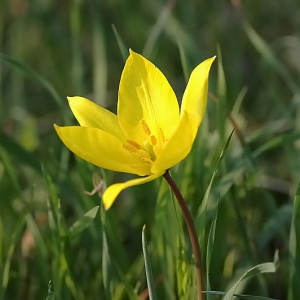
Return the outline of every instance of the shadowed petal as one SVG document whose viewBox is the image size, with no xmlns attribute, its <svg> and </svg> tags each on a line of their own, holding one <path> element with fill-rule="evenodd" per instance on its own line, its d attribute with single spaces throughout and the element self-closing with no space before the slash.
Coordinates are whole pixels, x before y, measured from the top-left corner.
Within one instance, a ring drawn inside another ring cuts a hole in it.
<svg viewBox="0 0 300 300">
<path fill-rule="evenodd" d="M 129 187 L 146 183 L 151 181 L 163 175 L 166 172 L 161 172 L 146 177 L 133 179 L 125 182 L 124 183 L 120 183 L 114 184 L 108 187 L 105 191 L 102 198 L 105 209 L 108 210 L 111 206 L 121 191 Z"/>
<path fill-rule="evenodd" d="M 58 135 L 65 145 L 74 153 L 83 159 L 92 163 L 97 166 L 114 171 L 136 174 L 142 176 L 150 174 L 150 167 L 136 158 L 123 148 L 123 144 L 114 136 L 106 132 L 96 128 L 91 128 L 75 126 L 60 127 L 56 125 L 54 125 Z"/>
<path fill-rule="evenodd" d="M 145 133 L 140 123 L 142 119 L 146 122 L 152 134 L 158 137 L 159 135 L 158 130 L 163 130 L 164 134 L 167 138 L 172 134 L 179 121 L 179 109 L 177 100 L 175 94 L 167 80 L 160 70 L 153 64 L 137 53 L 130 51 L 130 55 L 126 62 L 121 78 L 119 90 L 118 109 L 118 117 L 120 125 L 126 134 L 139 143 L 145 137 Z"/>
<path fill-rule="evenodd" d="M 119 124 L 117 116 L 113 113 L 109 111 L 104 108 L 99 106 L 95 103 L 85 98 L 76 96 L 77 97 L 68 97 L 69 104 L 72 111 L 77 120 L 81 126 L 86 127 L 91 127 L 98 128 L 109 133 L 116 136 L 119 140 L 126 141 L 126 137 L 124 133 Z"/>
</svg>

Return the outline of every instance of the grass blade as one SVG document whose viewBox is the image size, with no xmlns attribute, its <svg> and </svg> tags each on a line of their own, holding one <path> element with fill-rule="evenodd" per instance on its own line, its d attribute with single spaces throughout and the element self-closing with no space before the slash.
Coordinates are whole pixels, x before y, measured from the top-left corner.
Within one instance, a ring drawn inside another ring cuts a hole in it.
<svg viewBox="0 0 300 300">
<path fill-rule="evenodd" d="M 55 101 L 59 107 L 62 107 L 63 105 L 61 98 L 53 86 L 43 77 L 31 69 L 26 65 L 9 56 L 2 53 L 0 53 L 0 60 L 17 69 L 20 71 L 24 74 L 35 80 L 40 84 L 48 91 Z"/>
<path fill-rule="evenodd" d="M 290 232 L 289 249 L 291 258 L 290 259 L 289 281 L 288 292 L 288 299 L 291 300 L 296 299 L 300 299 L 300 288 L 299 284 L 300 276 L 300 185 L 299 183 L 294 201 L 294 208 L 291 228 Z"/>
<path fill-rule="evenodd" d="M 298 88 L 292 77 L 285 67 L 280 61 L 279 58 L 278 60 L 269 46 L 258 34 L 252 27 L 249 23 L 245 22 L 244 25 L 244 29 L 249 39 L 258 52 L 260 53 L 264 60 L 270 64 L 282 77 L 292 92 L 296 94 L 298 92 Z"/>
<path fill-rule="evenodd" d="M 124 61 L 125 62 L 128 57 L 129 53 L 128 49 L 125 45 L 114 24 L 112 26 L 113 31 L 119 47 L 122 57 Z"/>
<path fill-rule="evenodd" d="M 217 205 L 215 213 L 211 226 L 208 238 L 207 248 L 206 261 L 206 289 L 209 290 L 210 290 L 210 282 L 209 278 L 210 270 L 210 262 L 211 264 L 213 250 L 215 237 L 216 227 L 218 211 L 218 205 Z M 208 296 L 208 300 L 210 299 Z"/>
<path fill-rule="evenodd" d="M 96 206 L 90 210 L 77 220 L 69 229 L 69 236 L 70 240 L 71 240 L 78 236 L 81 232 L 87 228 L 94 219 L 96 216 L 99 209 L 99 206 Z"/>
<path fill-rule="evenodd" d="M 149 293 L 149 299 L 152 300 L 156 300 L 155 286 L 153 277 L 152 270 L 149 253 L 148 251 L 147 242 L 145 231 L 146 229 L 146 225 L 144 225 L 142 231 L 142 245 L 144 257 L 145 264 L 146 276 Z"/>
<path fill-rule="evenodd" d="M 243 281 L 250 277 L 261 274 L 266 273 L 273 273 L 276 271 L 276 267 L 275 263 L 267 262 L 269 263 L 265 263 L 259 264 L 253 267 L 248 270 L 243 274 L 229 291 L 228 291 L 223 299 L 224 300 L 228 300 L 233 299 L 236 290 L 239 284 Z"/>
<path fill-rule="evenodd" d="M 197 214 L 198 218 L 198 224 L 195 226 L 198 228 L 205 228 L 206 216 L 206 210 L 208 203 L 210 191 L 214 180 L 218 171 L 220 165 L 224 157 L 229 145 L 231 139 L 234 132 L 234 130 L 232 130 L 231 134 L 230 134 L 222 151 L 215 167 L 209 184 L 205 193 L 204 198 Z M 204 238 L 204 230 L 203 230 L 201 235 L 200 244 L 203 244 Z"/>
</svg>

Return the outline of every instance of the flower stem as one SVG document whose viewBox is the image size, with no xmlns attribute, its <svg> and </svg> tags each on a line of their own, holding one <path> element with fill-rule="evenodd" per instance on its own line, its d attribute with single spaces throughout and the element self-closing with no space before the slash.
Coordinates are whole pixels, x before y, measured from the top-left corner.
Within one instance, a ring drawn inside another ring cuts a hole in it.
<svg viewBox="0 0 300 300">
<path fill-rule="evenodd" d="M 194 255 L 196 268 L 197 290 L 197 300 L 205 300 L 205 294 L 202 293 L 204 285 L 203 271 L 201 253 L 200 245 L 199 244 L 196 229 L 191 215 L 189 211 L 185 201 L 178 187 L 171 176 L 168 170 L 163 176 L 168 183 L 172 190 L 179 204 L 183 214 L 190 238 L 193 251 Z"/>
</svg>

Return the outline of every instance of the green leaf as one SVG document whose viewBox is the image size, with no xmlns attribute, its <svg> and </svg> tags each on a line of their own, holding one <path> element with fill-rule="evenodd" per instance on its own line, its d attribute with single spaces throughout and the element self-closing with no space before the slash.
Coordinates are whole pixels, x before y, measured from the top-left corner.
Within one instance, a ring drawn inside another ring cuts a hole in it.
<svg viewBox="0 0 300 300">
<path fill-rule="evenodd" d="M 115 37 L 117 41 L 121 54 L 124 61 L 125 62 L 128 57 L 129 53 L 128 49 L 125 45 L 116 28 L 114 24 L 112 26 L 114 34 L 115 34 Z"/>
<path fill-rule="evenodd" d="M 21 219 L 20 219 L 16 222 L 14 230 L 11 233 L 11 238 L 9 246 L 7 252 L 5 262 L 3 265 L 2 273 L 2 279 L 0 291 L 0 298 L 4 300 L 3 296 L 5 296 L 5 292 L 7 288 L 9 282 L 10 276 L 10 269 L 13 258 L 14 252 L 23 229 L 24 225 L 26 221 L 26 215 L 23 215 Z"/>
<path fill-rule="evenodd" d="M 252 27 L 249 23 L 245 22 L 243 27 L 249 39 L 258 52 L 259 52 L 265 61 L 269 63 L 282 77 L 285 81 L 286 84 L 290 89 L 293 93 L 298 93 L 298 87 L 293 78 L 285 67 L 281 62 L 281 60 L 277 58 L 270 47 L 258 34 Z"/>
<path fill-rule="evenodd" d="M 239 284 L 243 281 L 250 277 L 261 274 L 266 273 L 273 273 L 276 271 L 276 267 L 275 263 L 267 262 L 269 263 L 265 263 L 259 264 L 246 271 L 233 286 L 226 294 L 223 300 L 228 300 L 232 299 L 235 295 L 234 294 Z"/>
<path fill-rule="evenodd" d="M 146 226 L 147 225 L 144 225 L 142 231 L 142 245 L 144 257 L 145 264 L 146 276 L 149 294 L 149 299 L 152 300 L 156 300 L 155 286 L 153 277 L 151 265 L 150 258 L 147 245 L 147 241 L 145 232 Z"/>
<path fill-rule="evenodd" d="M 230 134 L 222 151 L 220 155 L 214 170 L 209 184 L 205 193 L 204 198 L 199 209 L 199 210 L 196 215 L 200 217 L 195 221 L 197 221 L 196 228 L 205 228 L 206 216 L 206 211 L 208 203 L 210 191 L 211 191 L 212 186 L 220 165 L 224 157 L 229 145 L 231 139 L 234 132 L 234 130 L 232 130 L 231 134 Z M 204 231 L 203 229 L 200 235 L 200 244 L 203 244 L 204 238 Z"/>
<path fill-rule="evenodd" d="M 76 221 L 74 223 L 69 229 L 69 237 L 71 240 L 78 236 L 81 232 L 87 228 L 94 219 L 99 209 L 99 206 L 97 206 L 93 208 L 86 213 Z"/>
<path fill-rule="evenodd" d="M 53 289 L 51 279 L 48 284 L 48 295 L 46 299 L 47 300 L 55 300 L 55 293 Z"/>
<path fill-rule="evenodd" d="M 299 284 L 300 272 L 300 183 L 299 183 L 294 201 L 294 206 L 293 215 L 290 233 L 289 247 L 290 257 L 289 276 L 288 295 L 288 299 L 291 300 L 296 299 L 300 299 L 300 288 Z"/>
<path fill-rule="evenodd" d="M 11 138 L 3 133 L 0 132 L 0 144 L 8 153 L 14 157 L 14 160 L 16 160 L 20 163 L 27 165 L 31 167 L 40 173 L 41 169 L 40 164 L 34 155 L 30 152 L 26 150 Z"/>
<path fill-rule="evenodd" d="M 282 134 L 270 140 L 261 146 L 256 150 L 252 153 L 253 160 L 254 159 L 255 159 L 263 153 L 272 149 L 279 147 L 283 145 L 288 145 L 286 144 L 294 142 L 300 139 L 300 133 L 298 132 L 292 132 L 290 133 Z"/>
<path fill-rule="evenodd" d="M 278 299 L 268 297 L 260 296 L 249 295 L 243 294 L 234 294 L 235 298 L 236 297 L 242 298 L 250 300 L 252 299 L 256 300 L 276 300 Z M 204 291 L 202 292 L 208 295 L 226 295 L 226 292 L 218 291 Z"/>
<path fill-rule="evenodd" d="M 0 53 L 0 60 L 17 69 L 26 75 L 35 80 L 45 88 L 51 95 L 58 105 L 59 106 L 61 107 L 63 103 L 60 97 L 54 87 L 44 78 L 24 64 L 13 58 L 9 56 L 2 53 Z"/>
<path fill-rule="evenodd" d="M 218 211 L 218 204 L 215 211 L 215 213 L 211 226 L 208 238 L 207 248 L 206 261 L 206 270 L 207 268 L 206 275 L 206 287 L 209 291 L 210 289 L 210 282 L 209 277 L 210 265 L 212 257 L 214 242 L 215 238 L 216 226 Z"/>
</svg>

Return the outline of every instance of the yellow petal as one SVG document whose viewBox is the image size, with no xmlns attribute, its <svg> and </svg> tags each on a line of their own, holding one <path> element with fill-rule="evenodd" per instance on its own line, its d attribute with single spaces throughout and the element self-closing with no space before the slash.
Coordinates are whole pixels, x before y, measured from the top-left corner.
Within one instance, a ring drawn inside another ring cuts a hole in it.
<svg viewBox="0 0 300 300">
<path fill-rule="evenodd" d="M 167 139 L 172 134 L 179 121 L 179 109 L 177 100 L 175 94 L 167 80 L 158 68 L 142 56 L 130 50 L 130 55 L 126 62 L 121 78 L 119 90 L 118 109 L 118 116 L 119 122 L 125 133 L 137 142 L 141 142 L 141 138 L 145 137 L 145 131 L 140 123 L 142 119 L 145 121 L 150 130 L 152 135 L 158 136 L 158 130 L 162 130 Z"/>
<path fill-rule="evenodd" d="M 120 183 L 114 184 L 108 187 L 105 191 L 102 198 L 105 209 L 108 210 L 114 202 L 116 198 L 122 190 L 123 190 L 129 187 L 146 183 L 151 181 L 163 175 L 164 173 L 165 172 L 161 172 L 146 177 L 133 179 L 125 182 L 124 183 Z"/>
<path fill-rule="evenodd" d="M 190 152 L 198 130 L 199 125 L 198 118 L 193 115 L 183 113 L 181 116 L 181 120 L 179 125 L 174 133 L 170 139 L 165 146 L 165 147 L 153 164 L 151 170 L 152 173 L 161 172 L 170 168 L 175 165 L 186 157 Z"/>
<path fill-rule="evenodd" d="M 125 150 L 121 141 L 120 141 L 114 136 L 106 132 L 96 128 L 92 128 L 76 126 L 61 127 L 54 125 L 58 135 L 65 145 L 74 153 L 83 159 L 97 166 L 114 171 L 136 174 L 141 176 L 150 175 L 150 166 L 142 162 Z"/>
<path fill-rule="evenodd" d="M 126 137 L 124 133 L 119 124 L 117 116 L 113 113 L 99 106 L 93 102 L 85 98 L 76 96 L 77 97 L 68 97 L 69 104 L 72 111 L 77 120 L 81 126 L 86 127 L 92 127 L 101 129 L 116 136 L 119 139 L 125 142 L 126 141 Z"/>
<path fill-rule="evenodd" d="M 186 89 L 183 98 L 180 117 L 180 122 L 176 130 L 165 146 L 163 150 L 157 158 L 151 169 L 152 173 L 158 172 L 164 170 L 166 170 L 175 165 L 186 157 L 190 152 L 198 131 L 199 126 L 203 118 L 207 102 L 208 86 L 208 76 L 211 65 L 215 58 L 214 57 L 204 61 L 194 69 L 191 75 Z"/>
<path fill-rule="evenodd" d="M 189 114 L 196 116 L 199 120 L 199 125 L 203 118 L 206 107 L 208 90 L 208 77 L 211 65 L 215 58 L 216 57 L 211 58 L 206 60 L 197 66 L 192 72 L 190 77 L 185 91 L 183 96 L 181 108 L 181 113 L 186 112 Z"/>
</svg>

